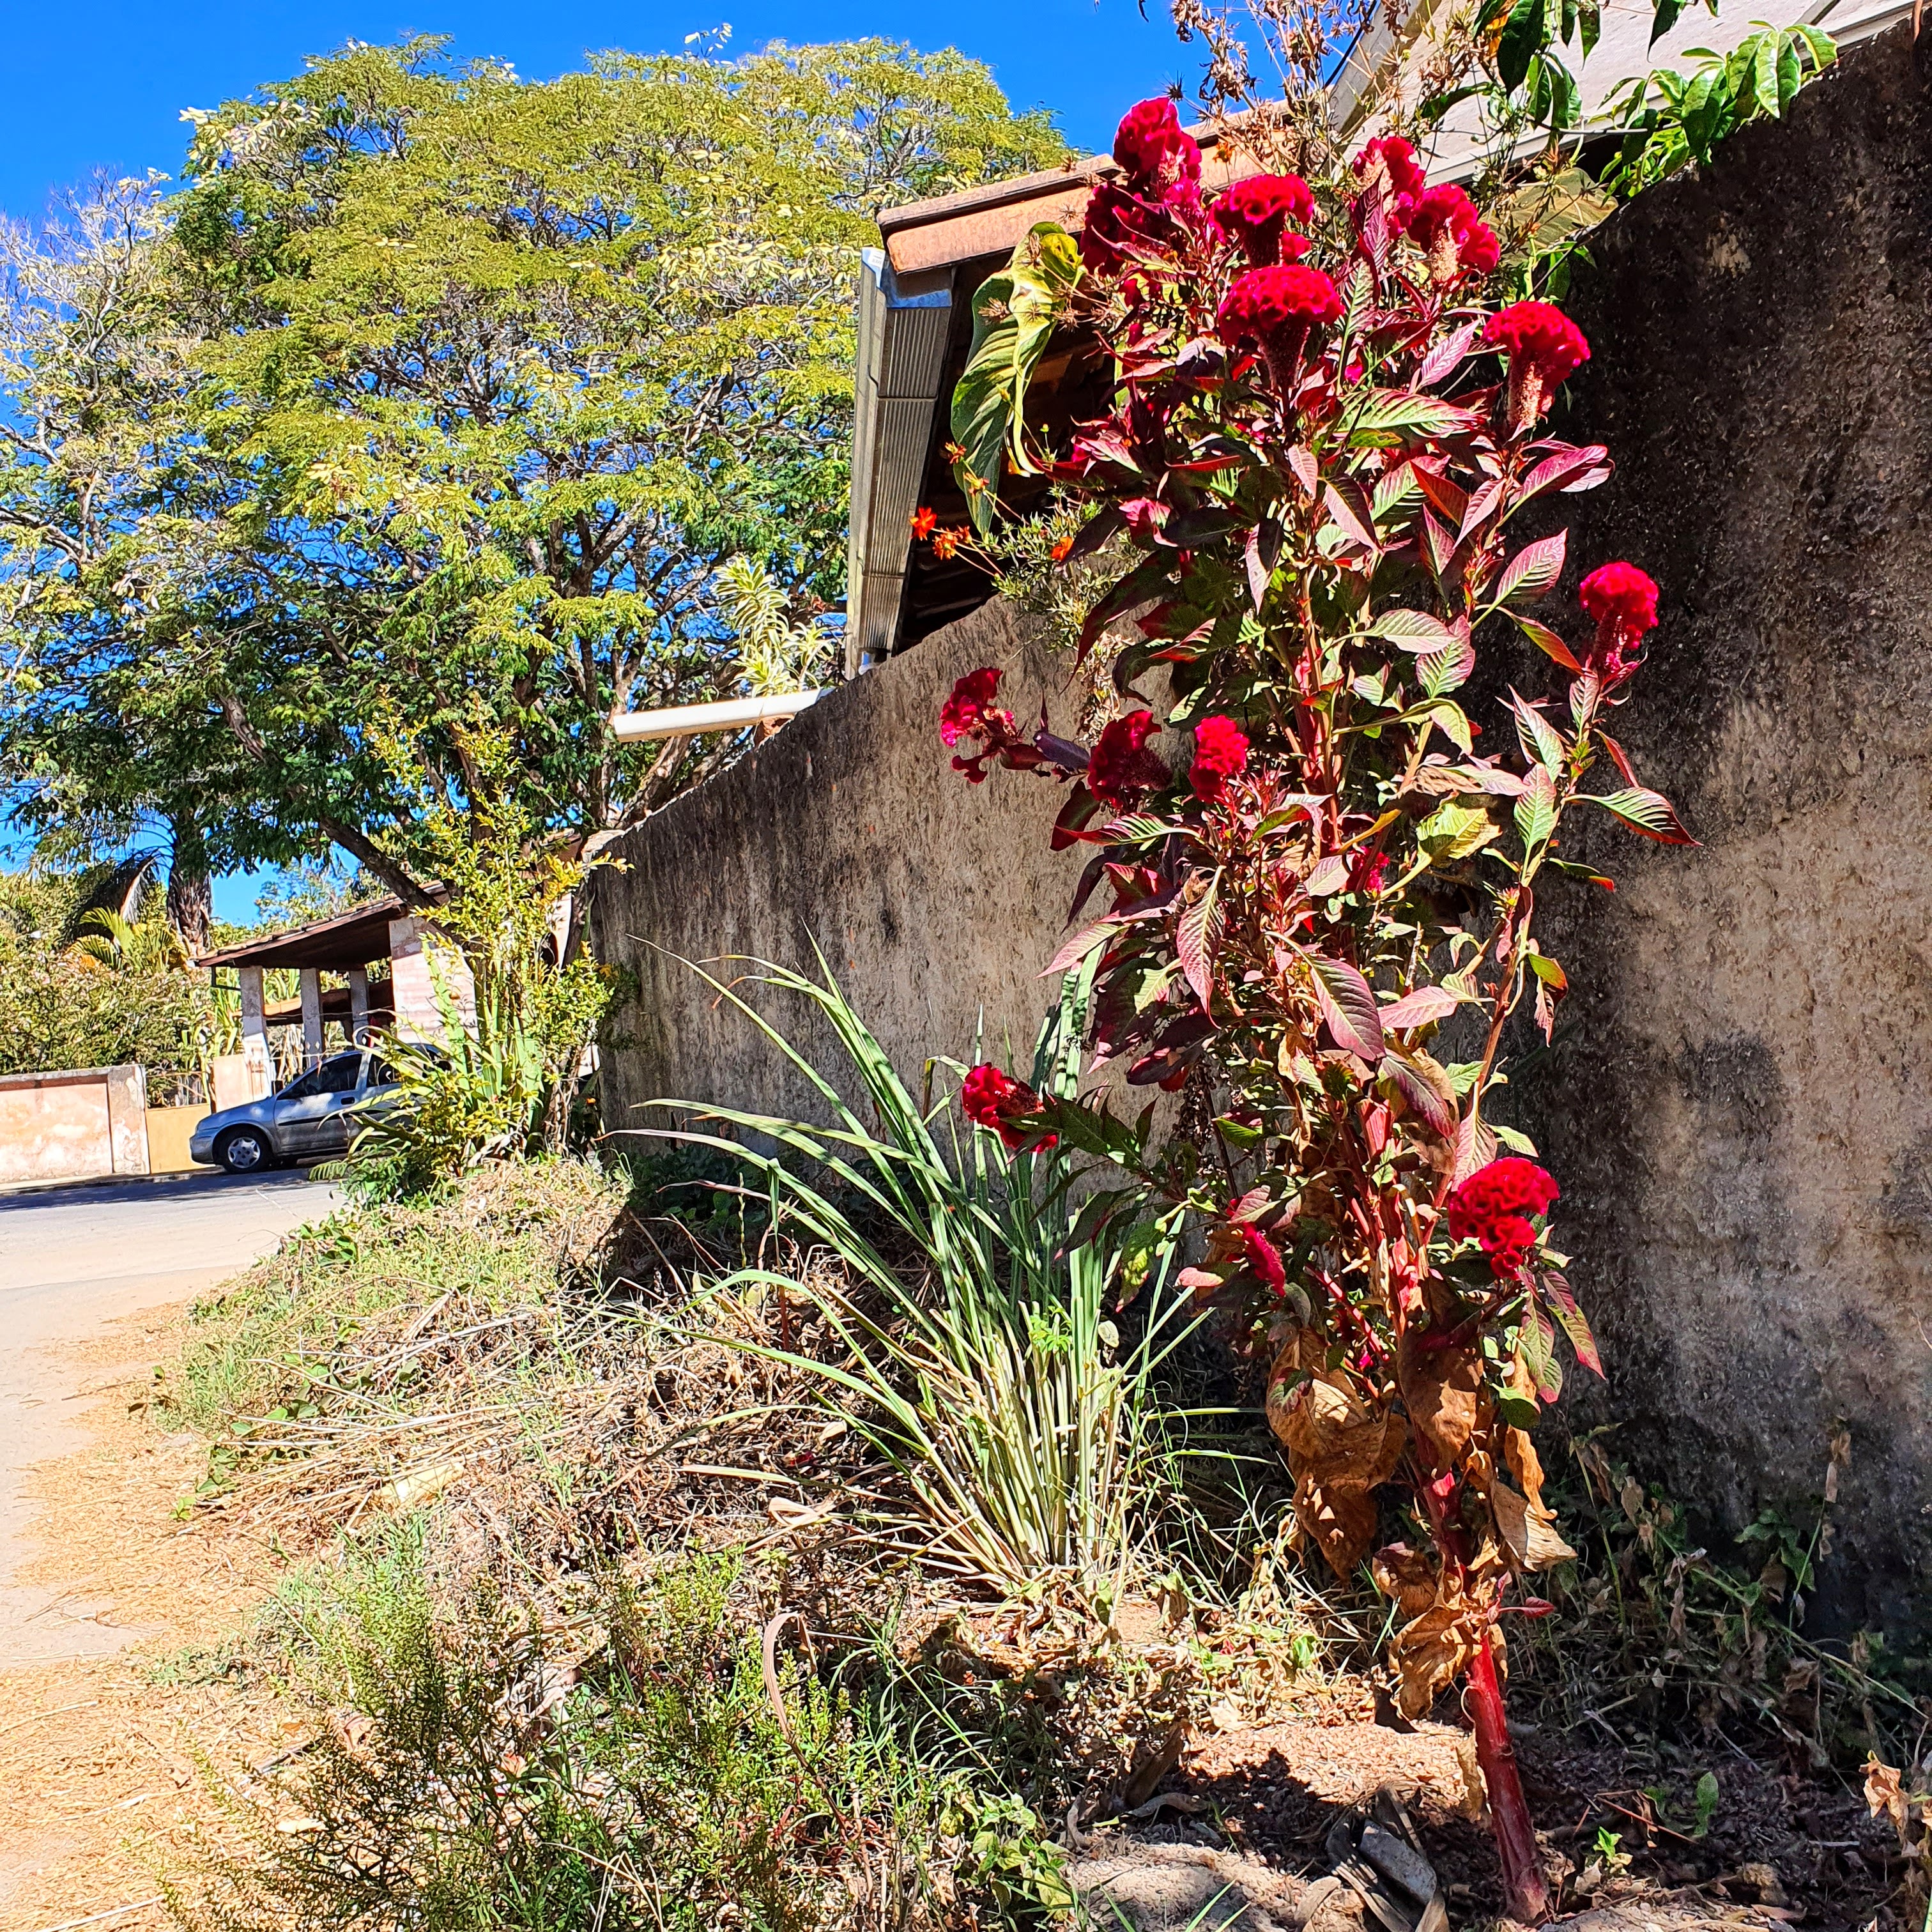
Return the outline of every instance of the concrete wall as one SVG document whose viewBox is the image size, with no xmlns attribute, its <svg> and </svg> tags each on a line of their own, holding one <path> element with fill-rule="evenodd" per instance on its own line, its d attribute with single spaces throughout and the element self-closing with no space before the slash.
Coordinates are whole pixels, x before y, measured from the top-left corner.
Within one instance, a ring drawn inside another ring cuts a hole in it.
<svg viewBox="0 0 1932 1932">
<path fill-rule="evenodd" d="M 0 1076 L 0 1184 L 148 1172 L 145 1078 L 142 1068 L 132 1064 L 110 1068 Z"/>
<path fill-rule="evenodd" d="M 1574 530 L 1566 608 L 1579 571 L 1626 556 L 1660 581 L 1665 621 L 1618 731 L 1644 776 L 1676 798 L 1703 848 L 1666 852 L 1598 824 L 1576 849 L 1604 859 L 1620 880 L 1616 896 L 1552 890 L 1541 928 L 1572 965 L 1564 1084 L 1527 1082 L 1524 1116 L 1564 1186 L 1561 1230 L 1603 1333 L 1625 1453 L 1734 1530 L 1768 1504 L 1802 1514 L 1820 1491 L 1834 1418 L 1850 1422 L 1854 1452 L 1819 1608 L 1833 1620 L 1932 1620 L 1932 107 L 1905 28 L 1850 55 L 1841 74 L 1804 92 L 1786 122 L 1740 134 L 1708 175 L 1648 194 L 1591 238 L 1594 262 L 1568 302 L 1594 346 L 1562 433 L 1610 445 L 1619 472 L 1605 489 L 1564 506 Z M 1516 664 L 1526 690 L 1550 688 L 1546 667 Z M 1592 1398 L 1580 1421 L 1613 1412 Z"/>
<path fill-rule="evenodd" d="M 1064 665 L 1030 644 L 1024 623 L 1003 606 L 990 606 L 823 700 L 726 773 L 651 819 L 616 848 L 626 870 L 598 874 L 595 920 L 602 955 L 638 974 L 643 997 L 622 1021 L 633 1044 L 604 1060 L 604 1118 L 612 1129 L 654 1121 L 637 1103 L 669 1095 L 809 1115 L 818 1098 L 772 1048 L 683 964 L 749 955 L 814 970 L 814 943 L 905 1077 L 916 1082 L 929 1054 L 970 1058 L 981 1018 L 989 1050 L 1026 1063 L 1048 996 L 1039 974 L 1054 950 L 1082 855 L 1048 852 L 1047 833 L 1064 793 L 1049 780 L 1003 771 L 976 788 L 953 772 L 935 730 L 938 707 L 957 675 L 988 662 L 1008 669 L 1002 694 L 1022 720 L 1036 718 L 1043 698 L 1056 729 L 1071 728 Z M 765 1006 L 830 1070 L 830 1042 L 794 1008 L 760 991 Z"/>
<path fill-rule="evenodd" d="M 1586 1394 L 1574 1419 L 1624 1418 L 1612 1447 L 1735 1531 L 1768 1504 L 1802 1514 L 1819 1491 L 1834 1424 L 1848 1422 L 1854 1444 L 1814 1622 L 1925 1622 L 1932 1550 L 1932 111 L 1904 29 L 1857 52 L 1777 123 L 1740 134 L 1711 173 L 1650 194 L 1598 233 L 1569 302 L 1594 346 L 1561 430 L 1611 445 L 1620 473 L 1596 495 L 1563 502 L 1576 534 L 1562 610 L 1582 568 L 1625 555 L 1660 579 L 1667 617 L 1618 731 L 1648 778 L 1678 800 L 1703 849 L 1666 852 L 1600 824 L 1565 836 L 1568 850 L 1602 856 L 1621 880 L 1614 898 L 1551 884 L 1538 926 L 1572 968 L 1562 1052 L 1516 1089 L 1521 1114 L 1563 1185 L 1560 1228 L 1615 1378 L 1614 1406 Z M 658 1094 L 796 1107 L 805 1096 L 740 1023 L 646 940 L 698 958 L 736 950 L 802 962 L 814 937 L 910 1077 L 929 1052 L 968 1053 L 979 1010 L 994 1041 L 1030 1042 L 1078 856 L 1045 853 L 1053 788 L 1003 774 L 973 792 L 946 770 L 932 720 L 952 677 L 978 663 L 1028 664 L 1015 710 L 1058 682 L 1006 613 L 986 610 L 827 700 L 734 770 L 642 827 L 622 848 L 630 872 L 604 880 L 601 930 L 645 988 L 635 1046 L 607 1062 L 606 1120 L 617 1126 Z M 1552 686 L 1546 662 L 1497 642 L 1507 675 L 1532 691 Z"/>
</svg>

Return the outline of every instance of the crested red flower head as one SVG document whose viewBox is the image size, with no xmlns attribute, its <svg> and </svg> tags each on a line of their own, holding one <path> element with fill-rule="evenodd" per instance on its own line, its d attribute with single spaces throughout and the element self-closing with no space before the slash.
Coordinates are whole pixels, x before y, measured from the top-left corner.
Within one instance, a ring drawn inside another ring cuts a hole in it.
<svg viewBox="0 0 1932 1932">
<path fill-rule="evenodd" d="M 1584 578 L 1579 589 L 1579 602 L 1584 611 L 1598 622 L 1598 634 L 1586 652 L 1586 662 L 1598 673 L 1607 689 L 1627 681 L 1637 668 L 1630 655 L 1640 648 L 1645 636 L 1658 622 L 1658 586 L 1646 573 L 1625 561 L 1606 563 Z"/>
<path fill-rule="evenodd" d="M 1189 773 L 1189 782 L 1197 797 L 1210 803 L 1220 797 L 1227 779 L 1246 770 L 1250 740 L 1232 718 L 1215 714 L 1202 719 L 1196 727 L 1196 749 Z"/>
<path fill-rule="evenodd" d="M 1278 1249 L 1269 1237 L 1248 1223 L 1234 1223 L 1231 1231 L 1240 1246 L 1242 1259 L 1264 1286 L 1276 1297 L 1285 1296 L 1286 1287 L 1286 1268 Z"/>
<path fill-rule="evenodd" d="M 1574 323 L 1558 308 L 1548 302 L 1532 300 L 1511 304 L 1492 316 L 1484 330 L 1484 341 L 1509 355 L 1508 422 L 1512 433 L 1520 433 L 1541 413 L 1551 393 L 1590 356 L 1588 344 Z"/>
<path fill-rule="evenodd" d="M 1532 1220 L 1544 1216 L 1560 1192 L 1554 1178 L 1534 1162 L 1516 1156 L 1504 1156 L 1471 1174 L 1448 1198 L 1448 1228 L 1452 1240 L 1475 1239 L 1490 1262 L 1492 1274 L 1502 1279 L 1519 1273 L 1538 1239 Z"/>
<path fill-rule="evenodd" d="M 1147 748 L 1147 741 L 1155 729 L 1152 713 L 1140 709 L 1106 725 L 1090 754 L 1086 778 L 1087 785 L 1096 797 L 1116 812 L 1125 810 L 1139 792 L 1161 788 L 1170 782 L 1171 774 L 1156 753 Z"/>
<path fill-rule="evenodd" d="M 1486 274 L 1494 271 L 1499 261 L 1499 243 L 1465 191 L 1453 184 L 1428 189 L 1415 206 L 1407 228 L 1410 238 L 1428 258 L 1432 280 L 1444 286 L 1469 274 Z"/>
<path fill-rule="evenodd" d="M 990 1063 L 976 1066 L 967 1073 L 961 1094 L 962 1111 L 973 1124 L 998 1134 L 1009 1151 L 1028 1148 L 1043 1150 L 1057 1144 L 1058 1136 L 1028 1128 L 1022 1123 L 1040 1111 L 1039 1094 Z"/>
<path fill-rule="evenodd" d="M 1313 197 L 1306 182 L 1299 176 L 1256 175 L 1234 183 L 1213 204 L 1212 215 L 1222 234 L 1242 247 L 1252 263 L 1262 266 L 1298 259 L 1311 245 L 1306 236 L 1286 232 L 1292 226 L 1310 222 L 1314 214 Z"/>
<path fill-rule="evenodd" d="M 958 679 L 940 711 L 939 729 L 943 743 L 951 748 L 963 736 L 982 730 L 988 713 L 992 709 L 1002 673 L 998 668 L 982 667 Z M 1012 724 L 1011 714 L 1001 710 L 994 715 Z"/>
<path fill-rule="evenodd" d="M 1411 143 L 1400 136 L 1386 136 L 1369 142 L 1353 160 L 1354 172 L 1364 182 L 1364 193 L 1372 190 L 1379 182 L 1386 182 L 1390 222 L 1397 230 L 1405 228 L 1426 190 L 1426 176 Z"/>
<path fill-rule="evenodd" d="M 1128 111 L 1120 122 L 1113 147 L 1113 157 L 1127 176 L 1130 185 L 1143 191 L 1166 192 L 1182 178 L 1198 182 L 1201 169 L 1201 152 L 1197 144 L 1180 127 L 1173 100 L 1165 97 L 1142 101 Z"/>
<path fill-rule="evenodd" d="M 958 679 L 940 710 L 939 730 L 942 742 L 950 748 L 967 740 L 978 741 L 978 748 L 970 754 L 956 754 L 951 764 L 975 784 L 986 780 L 988 761 L 994 760 L 1012 770 L 1039 770 L 1046 759 L 1036 744 L 1021 734 L 1012 713 L 994 703 L 1002 673 L 994 667 L 983 667 Z"/>
<path fill-rule="evenodd" d="M 1239 278 L 1229 289 L 1217 312 L 1217 326 L 1222 341 L 1232 350 L 1246 340 L 1258 343 L 1278 388 L 1286 392 L 1311 328 L 1335 320 L 1342 313 L 1342 301 L 1332 280 L 1320 271 L 1298 263 L 1253 268 Z"/>
</svg>

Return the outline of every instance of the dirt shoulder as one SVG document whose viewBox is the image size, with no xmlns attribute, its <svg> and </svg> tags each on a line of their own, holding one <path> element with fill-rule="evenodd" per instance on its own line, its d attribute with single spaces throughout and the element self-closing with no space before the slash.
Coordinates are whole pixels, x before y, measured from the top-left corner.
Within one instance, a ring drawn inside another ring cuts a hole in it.
<svg viewBox="0 0 1932 1932">
<path fill-rule="evenodd" d="M 48 1350 L 46 1370 L 94 1398 L 82 1416 L 87 1446 L 31 1471 L 24 1485 L 34 1549 L 10 1581 L 46 1599 L 39 1621 L 57 1632 L 52 1659 L 0 1671 L 0 1780 L 11 1822 L 0 1835 L 0 1932 L 26 1932 L 156 1898 L 158 1871 L 185 1864 L 218 1814 L 200 1766 L 223 1775 L 274 1755 L 280 1738 L 272 1695 L 230 1672 L 224 1646 L 276 1581 L 280 1562 L 222 1520 L 177 1513 L 206 1468 L 206 1445 L 194 1437 L 156 1433 L 145 1413 L 154 1364 L 177 1351 L 185 1306 L 126 1317 L 92 1341 Z M 158 1904 L 100 1922 L 105 1927 L 142 1928 L 164 1922 Z M 94 1654 L 66 1637 L 75 1625 L 95 1633 Z"/>
</svg>

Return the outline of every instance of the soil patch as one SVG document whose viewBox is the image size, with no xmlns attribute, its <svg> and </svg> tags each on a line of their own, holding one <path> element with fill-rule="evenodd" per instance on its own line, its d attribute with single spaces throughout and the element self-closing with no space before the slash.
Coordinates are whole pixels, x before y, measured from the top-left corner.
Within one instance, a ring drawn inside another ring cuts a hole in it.
<svg viewBox="0 0 1932 1932">
<path fill-rule="evenodd" d="M 0 1673 L 0 1779 L 10 1823 L 0 1844 L 0 1932 L 23 1932 L 156 1899 L 158 1873 L 188 1864 L 219 1820 L 202 1767 L 220 1776 L 266 1760 L 284 1747 L 284 1717 L 268 1687 L 250 1681 L 230 1640 L 280 1573 L 276 1552 L 215 1518 L 176 1513 L 206 1468 L 206 1446 L 193 1436 L 158 1435 L 146 1418 L 152 1364 L 174 1353 L 185 1310 L 146 1311 L 58 1354 L 75 1384 L 98 1396 L 85 1419 L 92 1438 L 87 1448 L 34 1469 L 28 1480 L 32 1551 L 14 1580 L 47 1592 L 46 1617 L 90 1618 L 101 1627 L 104 1654 L 73 1655 Z M 157 1903 L 102 1922 L 104 1932 L 142 1932 L 165 1922 Z"/>
</svg>

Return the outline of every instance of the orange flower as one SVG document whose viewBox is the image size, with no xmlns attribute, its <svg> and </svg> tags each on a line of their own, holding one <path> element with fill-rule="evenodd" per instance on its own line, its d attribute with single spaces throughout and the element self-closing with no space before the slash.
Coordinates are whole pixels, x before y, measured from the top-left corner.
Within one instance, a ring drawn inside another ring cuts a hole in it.
<svg viewBox="0 0 1932 1932">
<path fill-rule="evenodd" d="M 954 555 L 962 542 L 967 540 L 970 533 L 966 527 L 940 529 L 932 539 L 934 556 L 942 560 L 949 560 Z"/>
<path fill-rule="evenodd" d="M 932 538 L 936 523 L 936 514 L 930 508 L 920 508 L 911 513 L 909 521 L 915 538 L 922 541 Z"/>
<path fill-rule="evenodd" d="M 950 442 L 944 446 L 944 453 L 949 464 L 956 466 L 964 463 L 967 452 L 963 446 L 956 442 Z"/>
<path fill-rule="evenodd" d="M 1070 535 L 1061 538 L 1052 547 L 1050 554 L 1053 562 L 1063 562 L 1070 553 L 1074 539 Z"/>
</svg>

